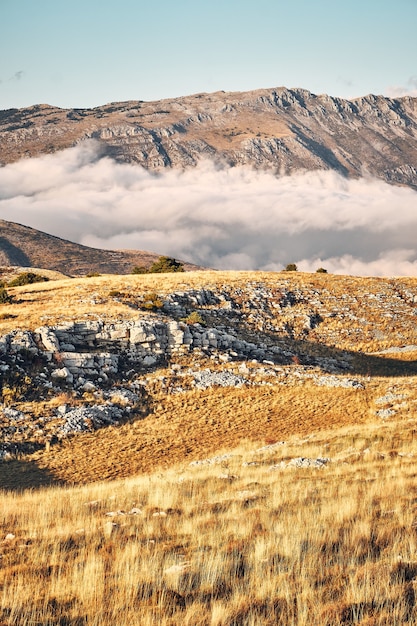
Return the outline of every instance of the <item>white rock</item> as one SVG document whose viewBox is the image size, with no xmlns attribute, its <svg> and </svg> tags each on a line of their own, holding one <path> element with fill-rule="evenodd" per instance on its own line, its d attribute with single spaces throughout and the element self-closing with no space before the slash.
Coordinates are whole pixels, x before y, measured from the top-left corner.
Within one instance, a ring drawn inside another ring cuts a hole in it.
<svg viewBox="0 0 417 626">
<path fill-rule="evenodd" d="M 54 379 L 60 380 L 64 380 L 65 382 L 72 383 L 73 381 L 73 375 L 67 367 L 63 367 L 63 368 L 56 369 L 52 371 L 51 376 Z"/>
</svg>

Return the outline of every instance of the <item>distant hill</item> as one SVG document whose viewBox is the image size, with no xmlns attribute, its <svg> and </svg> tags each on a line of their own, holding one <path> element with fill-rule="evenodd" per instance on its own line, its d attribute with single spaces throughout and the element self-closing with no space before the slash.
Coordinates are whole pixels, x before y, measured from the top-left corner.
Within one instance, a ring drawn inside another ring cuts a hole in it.
<svg viewBox="0 0 417 626">
<path fill-rule="evenodd" d="M 137 163 L 151 170 L 173 167 L 185 168 L 196 165 L 201 158 L 209 158 L 232 165 L 249 165 L 256 168 L 267 168 L 286 173 L 309 170 L 334 170 L 350 177 L 360 177 L 366 174 L 391 183 L 417 187 L 417 98 L 407 96 L 395 99 L 372 95 L 346 100 L 325 95 L 316 95 L 304 89 L 279 87 L 245 92 L 230 92 L 202 93 L 189 96 L 151 102 L 135 101 L 113 103 L 91 109 L 64 109 L 44 104 L 24 108 L 0 111 L 0 164 L 58 151 L 88 139 L 96 139 L 104 153 L 117 161 Z"/>
<path fill-rule="evenodd" d="M 72 277 L 94 272 L 116 274 L 129 274 L 135 266 L 143 266 L 147 268 L 160 257 L 157 253 L 138 250 L 102 250 L 80 245 L 20 224 L 0 219 L 0 267 L 8 267 L 13 266 L 42 268 L 59 272 Z M 184 263 L 185 270 L 200 269 L 195 265 Z"/>
</svg>

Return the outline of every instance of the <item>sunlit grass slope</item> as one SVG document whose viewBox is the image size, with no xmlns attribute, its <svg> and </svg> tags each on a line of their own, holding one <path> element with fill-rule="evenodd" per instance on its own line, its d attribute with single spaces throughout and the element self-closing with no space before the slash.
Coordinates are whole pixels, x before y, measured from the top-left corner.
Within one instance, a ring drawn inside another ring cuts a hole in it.
<svg viewBox="0 0 417 626">
<path fill-rule="evenodd" d="M 81 487 L 50 488 L 35 492 L 3 493 L 0 523 L 0 624 L 125 626 L 168 625 L 210 626 L 267 625 L 334 626 L 352 624 L 383 626 L 416 624 L 415 583 L 417 579 L 416 488 L 416 419 L 412 419 L 333 429 L 261 448 L 263 442 L 242 444 L 239 448 L 219 451 L 210 464 L 176 465 L 169 470 L 117 481 Z"/>
</svg>

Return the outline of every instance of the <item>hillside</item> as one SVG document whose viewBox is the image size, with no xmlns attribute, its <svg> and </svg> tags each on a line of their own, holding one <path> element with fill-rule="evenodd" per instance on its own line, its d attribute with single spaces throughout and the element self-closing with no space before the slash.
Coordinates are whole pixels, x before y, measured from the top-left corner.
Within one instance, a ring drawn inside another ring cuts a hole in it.
<svg viewBox="0 0 417 626">
<path fill-rule="evenodd" d="M 417 99 L 410 97 L 393 99 L 372 95 L 350 100 L 314 94 L 306 90 L 281 87 L 240 93 L 215 92 L 151 102 L 135 101 L 109 104 L 91 109 L 62 109 L 44 104 L 22 109 L 0 110 L 0 144 L 1 164 L 11 163 L 19 159 L 55 152 L 89 139 L 97 141 L 103 153 L 118 161 L 137 163 L 152 170 L 170 167 L 191 167 L 204 157 L 234 165 L 247 165 L 289 173 L 302 170 L 335 170 L 347 176 L 360 177 L 366 174 L 388 182 L 417 188 Z"/>
<path fill-rule="evenodd" d="M 0 333 L 3 456 L 8 462 L 0 465 L 0 476 L 4 487 L 54 482 L 82 483 L 133 475 L 186 460 L 196 460 L 215 453 L 221 447 L 232 447 L 244 439 L 281 440 L 293 435 L 301 436 L 335 427 L 413 417 L 415 407 L 417 336 L 416 330 L 417 278 L 371 279 L 292 272 L 271 273 L 193 272 L 175 275 L 107 276 L 57 281 L 9 289 L 15 302 L 1 306 Z"/>
<path fill-rule="evenodd" d="M 159 258 L 159 254 L 138 250 L 102 250 L 80 245 L 20 224 L 0 219 L 0 267 L 6 268 L 11 266 L 41 268 L 56 271 L 70 276 L 84 275 L 90 273 L 102 273 L 129 274 L 135 266 L 142 266 L 147 268 Z M 198 269 L 195 265 L 185 263 L 185 269 Z"/>
<path fill-rule="evenodd" d="M 2 494 L 0 558 L 0 624 L 30 624 L 54 626 L 130 626 L 244 626 L 251 624 L 266 626 L 370 626 L 415 625 L 417 618 L 415 587 L 417 576 L 415 553 L 416 511 L 416 416 L 406 419 L 398 418 L 280 440 L 265 442 L 261 431 L 257 442 L 219 451 L 217 455 L 133 478 L 79 487 L 66 487 Z M 28 461 L 21 474 L 37 472 Z"/>
<path fill-rule="evenodd" d="M 0 493 L 2 504 L 0 523 L 0 625 L 69 626 L 184 626 L 276 626 L 411 626 L 417 622 L 416 499 L 415 471 L 417 419 L 417 278 L 361 278 L 323 274 L 206 271 L 177 274 L 109 275 L 56 280 L 8 289 L 13 303 L 0 304 Z"/>
</svg>

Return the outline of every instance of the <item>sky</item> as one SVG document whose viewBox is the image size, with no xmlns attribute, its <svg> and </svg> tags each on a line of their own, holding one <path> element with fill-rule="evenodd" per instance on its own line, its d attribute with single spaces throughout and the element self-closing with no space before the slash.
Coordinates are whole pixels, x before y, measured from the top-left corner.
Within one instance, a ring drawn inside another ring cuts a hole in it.
<svg viewBox="0 0 417 626">
<path fill-rule="evenodd" d="M 282 86 L 297 87 L 348 99 L 372 93 L 393 97 L 417 94 L 417 0 L 284 0 L 117 0 L 0 0 L 0 110 L 44 103 L 65 108 L 84 108 L 128 100 L 155 100 L 202 92 L 239 91 Z M 370 179 L 348 180 L 332 172 L 314 172 L 280 177 L 246 168 L 223 169 L 206 162 L 187 172 L 170 171 L 152 175 L 137 165 L 119 164 L 103 157 L 93 141 L 52 155 L 22 161 L 0 168 L 0 216 L 89 246 L 116 249 L 145 249 L 218 269 L 255 269 L 278 270 L 293 262 L 308 272 L 324 266 L 330 272 L 361 275 L 417 275 L 417 192 Z"/>
<path fill-rule="evenodd" d="M 374 93 L 391 96 L 417 93 L 417 0 L 351 0 L 344 2 L 329 0 L 160 0 L 111 0 L 0 0 L 0 109 L 17 108 L 42 103 L 63 107 L 91 107 L 124 100 L 152 100 L 220 90 L 237 91 L 283 86 L 304 88 L 313 92 L 348 98 Z"/>
</svg>

